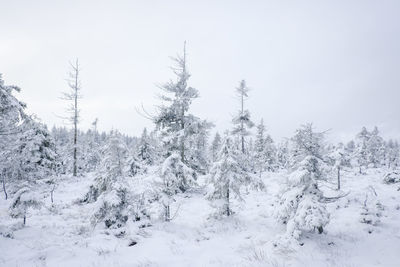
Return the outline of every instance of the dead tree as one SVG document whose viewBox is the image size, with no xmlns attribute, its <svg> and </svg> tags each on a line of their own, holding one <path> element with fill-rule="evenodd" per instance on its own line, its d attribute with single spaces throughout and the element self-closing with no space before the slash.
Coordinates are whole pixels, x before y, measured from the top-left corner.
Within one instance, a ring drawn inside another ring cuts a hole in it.
<svg viewBox="0 0 400 267">
<path fill-rule="evenodd" d="M 67 82 L 70 89 L 69 92 L 64 92 L 62 99 L 63 99 L 69 102 L 69 107 L 68 105 L 67 111 L 69 115 L 67 119 L 73 126 L 74 131 L 73 142 L 73 176 L 77 176 L 77 156 L 78 150 L 77 152 L 78 127 L 80 115 L 80 111 L 78 107 L 78 101 L 81 97 L 80 90 L 81 92 L 80 72 L 80 68 L 79 63 L 77 58 L 75 62 L 70 62 L 70 70 L 68 74 Z"/>
</svg>

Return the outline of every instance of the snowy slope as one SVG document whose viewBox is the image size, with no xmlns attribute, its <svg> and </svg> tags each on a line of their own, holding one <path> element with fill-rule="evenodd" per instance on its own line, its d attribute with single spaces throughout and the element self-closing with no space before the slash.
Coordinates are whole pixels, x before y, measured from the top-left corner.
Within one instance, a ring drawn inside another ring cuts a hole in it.
<svg viewBox="0 0 400 267">
<path fill-rule="evenodd" d="M 248 191 L 243 202 L 234 202 L 232 207 L 235 212 L 234 216 L 219 221 L 208 216 L 213 212 L 208 202 L 204 198 L 204 190 L 202 186 L 193 192 L 178 196 L 171 213 L 176 215 L 171 223 L 153 221 L 151 227 L 138 228 L 138 224 L 130 223 L 123 238 L 118 238 L 100 226 L 94 227 L 88 222 L 93 208 L 92 204 L 80 205 L 75 202 L 86 193 L 93 179 L 91 174 L 81 178 L 63 177 L 55 193 L 55 207 L 51 207 L 50 199 L 48 195 L 42 200 L 47 204 L 39 210 L 30 210 L 30 215 L 27 219 L 27 226 L 22 229 L 20 220 L 9 218 L 7 209 L 10 201 L 0 200 L 0 266 L 346 266 L 350 267 L 367 266 L 400 266 L 400 192 L 397 185 L 382 184 L 383 170 L 371 170 L 365 175 L 359 175 L 354 171 L 345 174 L 342 181 L 343 192 L 350 193 L 338 201 L 327 205 L 332 218 L 323 235 L 309 234 L 303 240 L 305 245 L 284 249 L 274 248 L 273 243 L 285 230 L 284 226 L 277 223 L 273 216 L 273 211 L 280 188 L 285 181 L 285 173 L 266 173 L 263 178 L 267 186 L 267 192 Z M 379 202 L 382 207 L 380 221 L 376 226 L 360 223 L 362 208 L 367 195 L 367 203 Z M 334 184 L 328 182 L 320 186 L 327 195 L 335 195 Z"/>
</svg>

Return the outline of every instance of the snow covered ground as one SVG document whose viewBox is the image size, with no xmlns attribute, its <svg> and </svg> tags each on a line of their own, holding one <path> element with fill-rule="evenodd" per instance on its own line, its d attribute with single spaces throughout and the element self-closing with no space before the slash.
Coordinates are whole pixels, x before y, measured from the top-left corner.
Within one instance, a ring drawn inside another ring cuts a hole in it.
<svg viewBox="0 0 400 267">
<path fill-rule="evenodd" d="M 396 267 L 400 266 L 400 192 L 397 185 L 388 185 L 381 182 L 385 171 L 371 168 L 366 175 L 359 175 L 356 170 L 344 174 L 342 183 L 343 193 L 350 193 L 337 201 L 327 205 L 332 218 L 323 235 L 311 234 L 303 238 L 304 246 L 297 245 L 286 249 L 273 247 L 273 243 L 286 229 L 273 218 L 273 211 L 280 188 L 285 181 L 285 173 L 267 173 L 262 177 L 267 187 L 266 192 L 249 191 L 244 197 L 245 201 L 232 203 L 235 213 L 232 217 L 219 220 L 210 218 L 211 208 L 204 196 L 205 189 L 201 187 L 193 192 L 178 196 L 171 213 L 176 215 L 172 222 L 154 221 L 151 226 L 139 229 L 137 224 L 128 224 L 125 236 L 119 238 L 112 234 L 101 226 L 93 227 L 89 219 L 93 208 L 91 204 L 83 205 L 77 204 L 76 200 L 82 197 L 87 191 L 94 178 L 91 174 L 81 178 L 63 177 L 54 194 L 55 207 L 51 207 L 50 195 L 46 195 L 43 200 L 46 204 L 39 210 L 30 209 L 26 227 L 22 227 L 21 219 L 11 219 L 8 214 L 8 208 L 10 201 L 0 200 L 0 266 L 250 266 L 341 266 L 346 267 L 375 266 Z M 367 196 L 367 203 L 380 203 L 378 212 L 380 216 L 376 226 L 361 223 L 363 206 Z M 327 195 L 333 196 L 339 193 L 331 189 L 337 185 L 328 182 L 320 186 Z"/>
</svg>

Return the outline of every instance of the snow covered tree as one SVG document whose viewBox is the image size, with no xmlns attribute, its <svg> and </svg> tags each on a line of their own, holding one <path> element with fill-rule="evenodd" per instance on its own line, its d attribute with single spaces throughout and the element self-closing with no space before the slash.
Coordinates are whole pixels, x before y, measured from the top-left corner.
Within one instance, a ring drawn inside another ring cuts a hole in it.
<svg viewBox="0 0 400 267">
<path fill-rule="evenodd" d="M 110 134 L 106 143 L 102 149 L 102 158 L 99 169 L 97 171 L 96 185 L 99 194 L 110 189 L 113 183 L 123 178 L 126 174 L 127 160 L 129 156 L 129 152 L 127 147 L 122 138 L 121 134 L 116 131 L 112 131 Z"/>
<path fill-rule="evenodd" d="M 0 174 L 2 182 L 3 191 L 6 199 L 8 198 L 6 183 L 10 178 L 10 169 L 13 165 L 14 155 L 11 151 L 15 148 L 15 143 L 22 131 L 22 126 L 21 126 L 27 117 L 25 113 L 26 105 L 17 99 L 14 95 L 15 92 L 20 92 L 20 87 L 5 85 L 0 72 Z"/>
<path fill-rule="evenodd" d="M 370 136 L 367 143 L 368 151 L 368 162 L 370 165 L 371 163 L 374 168 L 379 167 L 380 167 L 384 160 L 384 142 L 383 138 L 379 135 L 379 131 L 377 127 L 374 127 L 374 129 L 370 134 Z"/>
<path fill-rule="evenodd" d="M 219 151 L 220 151 L 221 145 L 221 137 L 219 133 L 217 132 L 215 135 L 210 148 L 211 158 L 212 162 L 215 162 L 217 160 Z"/>
<path fill-rule="evenodd" d="M 72 152 L 70 138 L 70 132 L 64 127 L 56 127 L 54 126 L 51 131 L 51 134 L 55 142 L 57 152 L 59 155 L 59 164 L 57 168 L 57 173 L 59 174 L 63 174 L 67 173 L 68 167 L 72 161 L 72 156 L 71 158 Z"/>
<path fill-rule="evenodd" d="M 368 145 L 369 139 L 371 134 L 369 133 L 365 127 L 363 127 L 360 133 L 357 134 L 355 143 L 354 154 L 354 158 L 356 159 L 360 175 L 362 172 L 362 167 L 363 167 L 367 168 L 369 163 L 368 155 L 369 157 Z"/>
<path fill-rule="evenodd" d="M 257 125 L 257 130 L 254 151 L 255 152 L 254 156 L 256 168 L 260 175 L 265 171 L 266 166 L 265 166 L 267 161 L 265 151 L 266 149 L 265 144 L 266 146 L 265 133 L 265 127 L 262 119 L 259 125 Z"/>
<path fill-rule="evenodd" d="M 1 173 L 3 181 L 3 190 L 7 197 L 6 188 L 6 180 L 8 180 L 13 187 L 15 191 L 21 188 L 21 185 L 26 183 L 31 184 L 35 183 L 38 179 L 42 179 L 55 173 L 57 165 L 57 155 L 54 142 L 50 134 L 42 123 L 36 122 L 33 118 L 26 116 L 22 124 L 18 126 L 18 132 L 7 138 L 8 142 L 1 153 L 2 157 L 4 157 L 1 161 Z"/>
<path fill-rule="evenodd" d="M 146 165 L 133 154 L 134 155 L 130 155 L 127 160 L 127 166 L 129 176 L 133 177 L 134 176 L 141 174 L 148 172 L 147 171 Z"/>
<path fill-rule="evenodd" d="M 187 154 L 186 152 L 187 165 L 194 170 L 199 173 L 204 174 L 207 172 L 209 165 L 209 161 L 207 153 L 208 145 L 209 131 L 214 125 L 204 120 L 203 121 L 199 121 L 193 122 L 190 127 L 191 129 L 191 133 L 187 139 Z"/>
<path fill-rule="evenodd" d="M 303 125 L 298 129 L 297 129 L 295 134 L 291 140 L 290 162 L 291 168 L 296 167 L 298 163 L 302 161 L 306 156 L 312 156 L 317 158 L 321 160 L 323 156 L 324 151 L 323 150 L 323 143 L 324 134 L 322 133 L 314 132 L 312 124 L 308 122 L 308 124 Z"/>
<path fill-rule="evenodd" d="M 350 166 L 350 160 L 344 145 L 343 143 L 339 143 L 335 148 L 331 154 L 328 156 L 332 159 L 333 167 L 337 173 L 337 189 L 340 190 L 341 188 L 341 170 L 345 167 Z"/>
<path fill-rule="evenodd" d="M 239 85 L 240 86 L 236 88 L 236 92 L 240 100 L 240 105 L 241 105 L 240 109 L 238 113 L 233 119 L 234 129 L 232 130 L 232 134 L 240 136 L 241 146 L 241 150 L 244 155 L 245 152 L 245 137 L 249 135 L 250 134 L 249 129 L 251 129 L 254 125 L 254 124 L 251 120 L 250 116 L 250 112 L 244 108 L 244 103 L 246 99 L 248 96 L 249 89 L 246 84 L 245 80 L 242 80 Z"/>
<path fill-rule="evenodd" d="M 154 148 L 153 148 L 149 137 L 146 128 L 144 128 L 141 138 L 140 138 L 137 150 L 138 158 L 140 160 L 144 163 L 148 165 L 153 165 L 155 162 L 155 153 Z"/>
<path fill-rule="evenodd" d="M 273 171 L 276 169 L 277 165 L 276 158 L 277 150 L 274 142 L 272 138 L 269 134 L 267 134 L 265 140 L 265 154 L 267 170 L 269 171 Z"/>
<path fill-rule="evenodd" d="M 57 165 L 57 155 L 54 141 L 46 127 L 46 126 L 29 118 L 24 123 L 22 127 L 24 131 L 16 141 L 16 145 L 9 157 L 15 157 L 13 169 L 17 179 L 22 179 L 26 181 L 33 181 L 37 179 L 44 178 L 55 173 Z"/>
<path fill-rule="evenodd" d="M 254 157 L 256 168 L 260 175 L 266 170 L 270 171 L 274 169 L 275 165 L 275 161 L 276 149 L 274 143 L 272 139 L 269 135 L 265 133 L 265 127 L 262 119 L 260 123 L 257 127 L 257 131 L 255 143 L 254 148 L 254 153 L 255 151 Z"/>
<path fill-rule="evenodd" d="M 129 217 L 128 187 L 125 180 L 127 175 L 126 171 L 128 155 L 128 150 L 121 136 L 118 132 L 113 131 L 110 135 L 102 150 L 102 159 L 96 175 L 95 184 L 90 187 L 90 191 L 88 192 L 82 202 L 96 202 L 97 204 L 92 217 L 92 223 L 96 224 L 103 221 L 107 228 L 120 228 L 125 224 Z"/>
<path fill-rule="evenodd" d="M 287 230 L 286 235 L 298 240 L 303 232 L 312 232 L 317 231 L 322 234 L 324 226 L 329 222 L 329 214 L 326 209 L 323 199 L 323 195 L 318 186 L 318 180 L 324 179 L 324 173 L 321 169 L 322 161 L 322 147 L 323 133 L 318 133 L 313 131 L 312 124 L 306 124 L 296 131 L 295 136 L 291 139 L 292 143 L 292 153 L 291 164 L 293 171 L 289 176 L 287 182 L 287 187 L 281 196 L 278 209 L 276 211 L 276 215 L 279 220 L 287 225 Z"/>
<path fill-rule="evenodd" d="M 78 101 L 81 97 L 80 67 L 78 59 L 74 63 L 70 63 L 71 70 L 68 74 L 69 76 L 67 80 L 70 91 L 66 93 L 63 93 L 62 99 L 68 101 L 69 105 L 67 111 L 70 115 L 66 118 L 73 124 L 74 135 L 73 133 L 73 176 L 77 176 L 78 166 L 78 126 L 80 115 L 80 111 L 78 107 Z"/>
<path fill-rule="evenodd" d="M 289 160 L 290 162 L 289 155 L 289 142 L 287 139 L 278 144 L 277 148 L 276 157 L 277 163 L 279 167 L 285 169 L 289 167 Z"/>
<path fill-rule="evenodd" d="M 377 194 L 375 190 L 372 186 L 369 186 L 365 196 L 365 199 L 361 208 L 360 217 L 360 222 L 369 225 L 368 230 L 369 234 L 373 232 L 373 226 L 377 226 L 380 222 L 380 218 L 382 217 L 382 212 L 384 209 L 384 207 L 378 199 Z"/>
<path fill-rule="evenodd" d="M 85 165 L 83 169 L 88 172 L 90 172 L 96 170 L 101 159 L 100 158 L 100 150 L 101 146 L 99 138 L 99 134 L 97 130 L 98 119 L 96 118 L 92 123 L 92 128 L 90 129 L 86 132 L 84 140 L 83 140 L 86 145 L 87 150 L 83 151 L 84 158 L 82 160 L 86 163 L 83 165 Z"/>
<path fill-rule="evenodd" d="M 179 153 L 181 158 L 181 162 L 191 168 L 197 165 L 195 161 L 197 158 L 188 152 L 188 148 L 195 138 L 195 135 L 200 133 L 204 135 L 205 130 L 209 124 L 195 116 L 189 113 L 190 106 L 193 100 L 199 97 L 198 91 L 192 87 L 188 86 L 188 82 L 190 75 L 187 70 L 186 55 L 185 47 L 183 55 L 173 59 L 177 63 L 173 69 L 177 78 L 177 82 L 171 81 L 160 87 L 165 92 L 160 97 L 163 103 L 159 108 L 157 116 L 154 117 L 154 121 L 158 130 L 160 130 L 166 159 L 173 154 Z M 189 188 L 181 188 L 186 191 Z M 189 183 L 183 183 L 185 186 Z"/>
<path fill-rule="evenodd" d="M 5 141 L 0 143 L 2 146 L 6 140 L 4 137 L 8 136 L 13 135 L 19 132 L 19 127 L 22 123 L 26 117 L 25 110 L 26 106 L 27 105 L 20 101 L 14 96 L 14 92 L 20 92 L 20 88 L 16 86 L 5 85 L 2 78 L 2 74 L 0 72 L 0 136 L 2 136 L 1 141 Z"/>
<path fill-rule="evenodd" d="M 173 59 L 176 63 L 176 67 L 173 68 L 174 74 L 178 77 L 176 82 L 171 81 L 163 85 L 161 89 L 166 93 L 160 96 L 160 97 L 163 102 L 169 103 L 169 105 L 164 104 L 159 107 L 159 113 L 155 118 L 155 125 L 161 130 L 164 143 L 168 156 L 172 153 L 178 151 L 181 157 L 181 161 L 185 163 L 185 139 L 187 136 L 187 128 L 192 121 L 196 119 L 193 115 L 188 114 L 189 108 L 193 100 L 199 97 L 198 91 L 194 88 L 188 86 L 188 82 L 190 75 L 187 70 L 186 61 L 186 52 L 184 48 L 183 56 L 179 56 Z"/>
<path fill-rule="evenodd" d="M 23 218 L 23 222 L 24 226 L 26 224 L 26 220 L 27 214 L 29 208 L 39 208 L 41 204 L 37 197 L 32 191 L 29 187 L 23 187 L 17 191 L 14 196 L 12 200 L 9 208 L 9 212 L 12 218 Z"/>
<path fill-rule="evenodd" d="M 400 165 L 400 147 L 398 142 L 391 139 L 386 143 L 385 150 L 385 159 L 386 163 L 385 163 L 389 169 L 391 168 L 395 169 L 396 168 Z"/>
<path fill-rule="evenodd" d="M 237 157 L 239 153 L 235 147 L 230 137 L 225 137 L 220 151 L 218 157 L 218 159 L 213 165 L 210 172 L 210 177 L 208 182 L 209 186 L 209 189 L 206 197 L 216 206 L 219 215 L 231 216 L 232 212 L 230 205 L 230 200 L 233 196 L 241 200 L 240 187 L 249 180 L 248 173 L 244 171 L 238 161 Z"/>
<path fill-rule="evenodd" d="M 162 180 L 160 189 L 161 195 L 161 201 L 164 208 L 164 221 L 171 221 L 171 215 L 170 206 L 174 199 L 174 195 L 184 190 L 182 189 L 188 188 L 195 183 L 194 175 L 195 175 L 194 171 L 183 163 L 179 154 L 177 153 L 173 153 L 165 160 L 162 166 L 160 176 Z"/>
</svg>

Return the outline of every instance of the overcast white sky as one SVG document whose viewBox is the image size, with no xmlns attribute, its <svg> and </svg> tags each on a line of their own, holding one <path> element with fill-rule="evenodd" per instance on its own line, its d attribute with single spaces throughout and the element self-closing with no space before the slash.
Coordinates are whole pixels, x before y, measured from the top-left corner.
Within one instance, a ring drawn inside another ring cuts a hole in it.
<svg viewBox="0 0 400 267">
<path fill-rule="evenodd" d="M 145 126 L 152 127 L 151 123 L 136 113 L 134 109 L 142 104 L 151 112 L 158 101 L 155 96 L 159 90 L 156 85 L 172 78 L 170 57 L 182 51 L 183 41 L 187 41 L 189 68 L 192 75 L 190 84 L 199 90 L 201 97 L 193 104 L 192 113 L 215 122 L 220 131 L 230 127 L 231 118 L 238 106 L 234 94 L 234 87 L 244 78 L 252 89 L 247 106 L 256 122 L 263 118 L 272 136 L 278 139 L 284 136 L 291 136 L 296 128 L 304 122 L 313 122 L 319 130 L 332 129 L 331 135 L 342 139 L 353 135 L 364 125 L 371 127 L 377 124 L 386 136 L 400 138 L 400 1 L 370 1 L 364 0 L 354 1 L 171 1 L 11 1 L 0 0 L 0 70 L 6 83 L 22 87 L 20 97 L 29 105 L 29 111 L 36 114 L 50 126 L 63 123 L 56 115 L 63 115 L 65 104 L 59 97 L 67 88 L 65 80 L 69 61 L 78 57 L 82 65 L 82 128 L 86 129 L 97 116 L 101 131 L 116 128 L 125 133 L 138 135 Z"/>
</svg>

